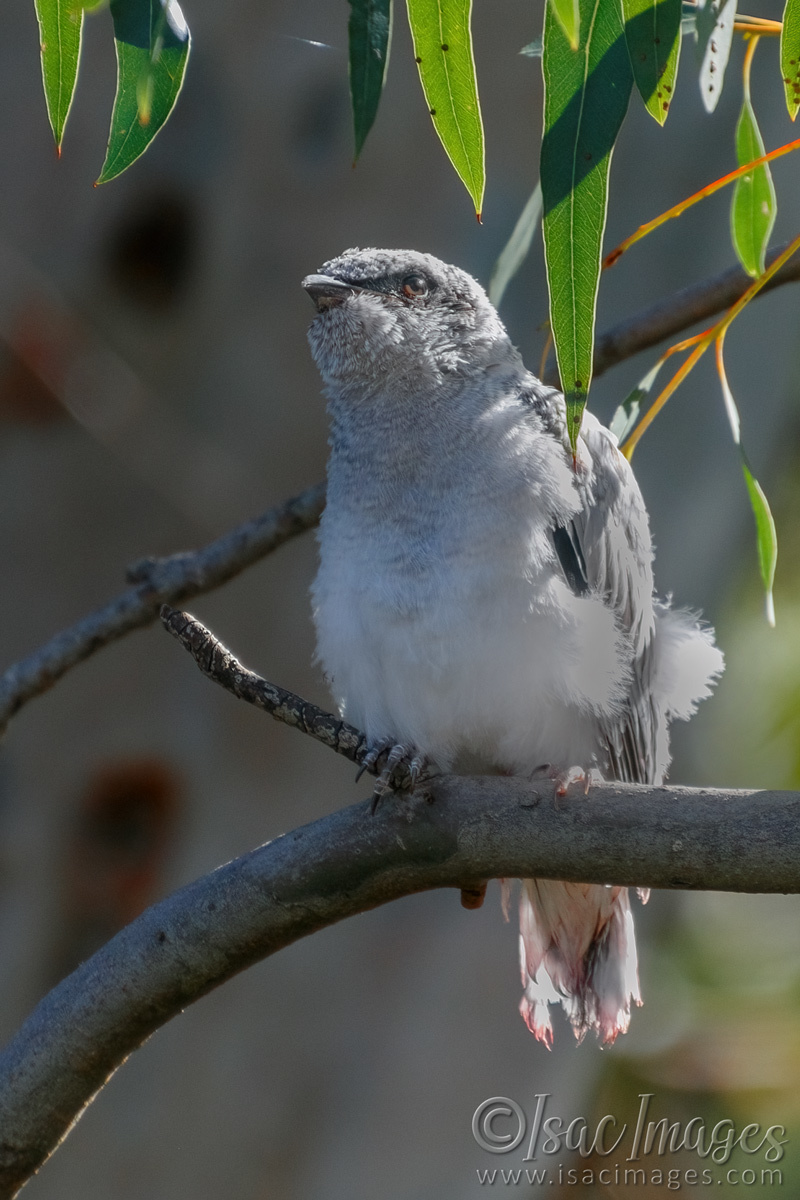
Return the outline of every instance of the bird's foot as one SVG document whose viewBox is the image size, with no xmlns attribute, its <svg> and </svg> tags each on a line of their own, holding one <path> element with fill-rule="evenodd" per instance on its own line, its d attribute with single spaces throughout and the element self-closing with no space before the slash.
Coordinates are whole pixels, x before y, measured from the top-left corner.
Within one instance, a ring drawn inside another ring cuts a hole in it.
<svg viewBox="0 0 800 1200">
<path fill-rule="evenodd" d="M 370 745 L 360 765 L 355 778 L 355 782 L 358 783 L 365 772 L 373 773 L 377 762 L 381 754 L 385 751 L 391 748 L 394 744 L 392 739 L 383 739 Z"/>
<path fill-rule="evenodd" d="M 587 771 L 581 766 L 574 765 L 567 769 L 555 772 L 553 778 L 556 786 L 555 791 L 557 796 L 562 797 L 566 795 L 571 784 L 580 783 L 584 785 L 584 794 L 588 795 L 591 782 L 591 771 Z"/>
<path fill-rule="evenodd" d="M 556 803 L 567 794 L 570 785 L 581 782 L 584 786 L 584 794 L 588 795 L 591 784 L 598 779 L 593 769 L 588 770 L 582 766 L 574 765 L 566 769 L 556 768 L 553 764 L 545 763 L 538 767 L 532 774 L 532 778 L 541 777 L 552 779 L 555 785 L 555 793 Z"/>
<path fill-rule="evenodd" d="M 370 748 L 362 764 L 363 769 L 374 770 L 382 755 L 389 748 L 389 753 L 383 768 L 376 781 L 373 792 L 372 811 L 374 813 L 383 796 L 389 792 L 402 792 L 413 793 L 418 783 L 427 776 L 430 765 L 427 759 L 413 744 L 395 743 L 384 741 Z"/>
</svg>

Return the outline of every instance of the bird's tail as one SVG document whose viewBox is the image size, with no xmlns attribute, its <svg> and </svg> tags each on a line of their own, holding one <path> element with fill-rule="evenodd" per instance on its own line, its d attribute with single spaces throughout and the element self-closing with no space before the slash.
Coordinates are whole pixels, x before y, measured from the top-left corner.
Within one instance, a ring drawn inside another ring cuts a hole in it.
<svg viewBox="0 0 800 1200">
<path fill-rule="evenodd" d="M 629 1027 L 631 1001 L 641 1005 L 634 929 L 627 888 L 540 880 L 523 880 L 520 904 L 520 956 L 524 994 L 519 1008 L 531 1032 L 550 1049 L 553 1037 L 548 1005 L 560 1002 L 571 1022 L 578 1041 L 591 1029 L 608 1045 Z"/>
</svg>

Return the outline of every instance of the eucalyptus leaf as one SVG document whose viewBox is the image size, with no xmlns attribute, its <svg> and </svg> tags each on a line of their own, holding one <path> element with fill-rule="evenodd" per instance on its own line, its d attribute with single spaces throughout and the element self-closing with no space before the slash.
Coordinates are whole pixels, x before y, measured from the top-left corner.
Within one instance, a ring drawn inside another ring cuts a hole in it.
<svg viewBox="0 0 800 1200">
<path fill-rule="evenodd" d="M 572 50 L 577 50 L 579 45 L 580 17 L 579 0 L 548 0 L 550 7 L 569 43 Z"/>
<path fill-rule="evenodd" d="M 451 162 L 470 195 L 480 221 L 485 185 L 485 157 L 483 128 L 477 88 L 470 27 L 471 0 L 406 0 L 415 56 L 425 97 L 435 129 Z"/>
<path fill-rule="evenodd" d="M 742 450 L 742 468 L 756 526 L 757 544 L 760 571 L 765 592 L 766 617 L 770 625 L 776 625 L 773 592 L 774 580 L 777 563 L 778 548 L 776 526 L 765 493 L 753 475 Z"/>
<path fill-rule="evenodd" d="M 488 291 L 489 298 L 496 307 L 500 305 L 507 286 L 516 274 L 529 252 L 535 232 L 542 214 L 542 196 L 541 183 L 537 184 L 519 217 L 509 239 L 498 258 L 493 269 Z"/>
<path fill-rule="evenodd" d="M 783 77 L 787 107 L 792 120 L 794 120 L 800 107 L 800 0 L 786 0 L 783 16 L 780 50 L 781 72 Z"/>
<path fill-rule="evenodd" d="M 573 52 L 558 22 L 546 6 L 543 61 L 545 119 L 541 156 L 541 179 L 543 195 L 543 232 L 550 299 L 550 318 L 560 376 L 566 397 L 570 443 L 575 447 L 591 378 L 596 305 L 607 204 L 608 177 L 612 150 L 629 102 L 633 80 L 618 0 L 581 0 L 581 40 L 578 50 Z"/>
<path fill-rule="evenodd" d="M 97 183 L 105 183 L 122 173 L 145 151 L 170 115 L 182 86 L 190 48 L 190 33 L 177 0 L 111 0 L 110 7 L 114 24 L 117 59 L 117 86 L 106 158 Z"/>
<path fill-rule="evenodd" d="M 725 72 L 731 49 L 736 14 L 737 0 L 698 0 L 696 20 L 697 54 L 700 64 L 699 83 L 704 106 L 708 112 L 714 112 L 722 92 Z"/>
<path fill-rule="evenodd" d="M 625 31 L 635 82 L 650 115 L 661 125 L 666 121 L 675 87 L 681 42 L 682 8 L 681 0 L 622 0 L 622 6 Z"/>
<path fill-rule="evenodd" d="M 653 367 L 616 409 L 609 426 L 611 433 L 616 437 L 619 444 L 623 443 L 637 423 L 641 412 L 642 402 L 648 395 L 663 364 L 664 359 L 659 359 Z"/>
<path fill-rule="evenodd" d="M 731 203 L 731 229 L 733 246 L 745 270 L 755 278 L 764 272 L 766 251 L 776 218 L 777 206 L 776 195 L 769 164 L 765 163 L 736 180 Z M 747 85 L 745 89 L 743 105 L 736 129 L 736 143 L 737 159 L 740 166 L 764 155 L 766 149 L 755 117 Z"/>
<path fill-rule="evenodd" d="M 72 102 L 79 66 L 84 15 L 83 8 L 72 0 L 35 0 L 36 15 L 39 22 L 42 76 L 48 115 L 59 155 L 65 126 Z"/>
<path fill-rule="evenodd" d="M 385 80 L 390 51 L 392 22 L 392 0 L 350 0 L 351 10 L 348 28 L 349 40 L 349 76 L 354 127 L 355 159 L 359 156 L 376 116 Z"/>
<path fill-rule="evenodd" d="M 775 626 L 773 587 L 777 562 L 778 548 L 776 526 L 764 491 L 752 472 L 741 441 L 741 423 L 738 409 L 727 379 L 723 359 L 722 338 L 717 344 L 717 364 L 726 412 L 734 441 L 738 449 L 747 490 L 756 525 L 757 548 L 760 572 L 765 591 L 766 616 L 770 625 Z"/>
</svg>

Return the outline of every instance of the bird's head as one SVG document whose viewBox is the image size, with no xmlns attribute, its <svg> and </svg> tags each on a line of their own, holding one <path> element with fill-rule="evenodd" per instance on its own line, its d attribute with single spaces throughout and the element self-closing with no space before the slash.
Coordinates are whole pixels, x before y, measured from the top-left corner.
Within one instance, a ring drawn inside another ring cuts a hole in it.
<svg viewBox="0 0 800 1200">
<path fill-rule="evenodd" d="M 405 250 L 353 249 L 323 264 L 318 273 L 306 277 L 302 283 L 318 310 L 308 333 L 313 356 L 328 387 L 377 390 L 393 384 L 426 386 L 449 376 L 466 376 L 485 367 L 493 356 L 501 359 L 513 352 L 503 325 L 481 286 L 467 273 L 428 254 Z"/>
</svg>

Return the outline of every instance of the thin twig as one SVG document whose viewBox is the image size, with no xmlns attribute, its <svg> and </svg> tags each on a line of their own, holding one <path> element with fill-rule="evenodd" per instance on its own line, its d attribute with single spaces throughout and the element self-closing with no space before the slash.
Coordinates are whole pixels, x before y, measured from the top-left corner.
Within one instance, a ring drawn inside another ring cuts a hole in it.
<svg viewBox="0 0 800 1200">
<path fill-rule="evenodd" d="M 191 654 L 204 674 L 237 697 L 265 711 L 276 720 L 299 730 L 332 749 L 371 775 L 380 776 L 392 748 L 387 747 L 373 759 L 367 759 L 370 747 L 365 734 L 347 722 L 273 683 L 245 667 L 219 639 L 191 614 L 163 605 L 160 616 L 165 627 Z M 397 791 L 410 789 L 411 777 L 409 766 L 400 761 L 392 773 L 393 786 Z"/>
<path fill-rule="evenodd" d="M 442 776 L 425 784 L 423 795 L 383 805 L 372 819 L 367 801 L 340 811 L 276 839 L 191 884 L 144 913 L 47 995 L 0 1055 L 0 1200 L 9 1200 L 46 1159 L 116 1068 L 158 1027 L 229 977 L 298 939 L 342 919 L 406 895 L 433 888 L 469 886 L 476 880 L 500 877 L 533 877 L 657 887 L 769 892 L 800 892 L 800 793 L 655 788 L 617 784 L 594 787 L 586 797 L 581 786 L 555 804 L 552 781 L 529 783 L 517 778 Z"/>
<path fill-rule="evenodd" d="M 317 484 L 300 495 L 235 528 L 197 551 L 180 553 L 163 558 L 144 559 L 129 569 L 128 578 L 133 585 L 112 600 L 51 639 L 29 656 L 10 667 L 0 678 L 0 732 L 24 703 L 48 690 L 67 670 L 111 642 L 156 620 L 162 603 L 173 604 L 216 588 L 293 537 L 317 524 L 324 505 L 324 484 Z"/>
</svg>

